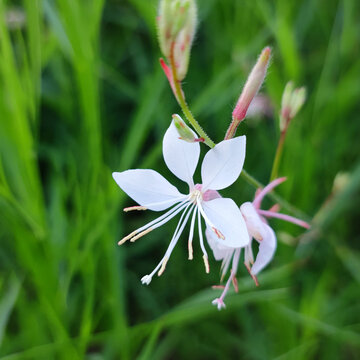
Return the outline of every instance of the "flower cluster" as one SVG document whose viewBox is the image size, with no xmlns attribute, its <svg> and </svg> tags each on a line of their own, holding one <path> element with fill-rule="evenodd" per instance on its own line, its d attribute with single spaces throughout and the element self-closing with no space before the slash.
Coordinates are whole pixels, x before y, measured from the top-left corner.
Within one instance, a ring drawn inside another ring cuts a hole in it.
<svg viewBox="0 0 360 360">
<path fill-rule="evenodd" d="M 277 173 L 286 132 L 290 122 L 299 110 L 305 100 L 305 89 L 295 90 L 291 84 L 286 87 L 283 98 L 280 119 L 281 136 L 272 171 L 272 181 L 267 186 L 257 189 L 253 202 L 246 202 L 239 206 L 231 198 L 223 198 L 219 192 L 233 184 L 243 171 L 246 147 L 246 136 L 235 137 L 236 130 L 245 117 L 250 104 L 258 92 L 265 78 L 271 55 L 270 47 L 264 48 L 250 74 L 232 114 L 232 120 L 226 132 L 224 140 L 216 144 L 210 139 L 194 118 L 187 105 L 181 83 L 186 75 L 189 60 L 191 44 L 195 34 L 197 9 L 194 0 L 161 0 L 158 21 L 158 34 L 161 49 L 169 65 L 161 59 L 161 64 L 175 97 L 194 131 L 189 127 L 179 115 L 173 115 L 173 119 L 163 138 L 163 158 L 170 171 L 179 179 L 188 184 L 188 192 L 183 194 L 156 171 L 148 169 L 134 169 L 113 173 L 113 178 L 122 190 L 130 196 L 138 205 L 125 208 L 124 211 L 139 210 L 167 211 L 155 219 L 121 239 L 118 244 L 121 245 L 127 241 L 133 242 L 166 223 L 174 217 L 179 216 L 178 222 L 167 249 L 156 267 L 141 279 L 143 284 L 150 284 L 155 274 L 162 276 L 173 250 L 184 232 L 187 224 L 190 223 L 187 239 L 188 259 L 193 260 L 193 242 L 196 225 L 206 273 L 211 272 L 207 248 L 212 250 L 215 260 L 222 261 L 222 280 L 230 272 L 225 286 L 216 286 L 223 288 L 222 294 L 212 302 L 219 310 L 225 307 L 224 299 L 232 283 L 237 292 L 236 275 L 242 251 L 244 251 L 244 263 L 250 275 L 258 286 L 257 274 L 273 259 L 277 242 L 275 232 L 267 222 L 266 218 L 276 218 L 291 222 L 304 228 L 309 228 L 308 223 L 288 215 L 279 213 L 279 205 L 276 204 L 268 210 L 261 209 L 262 198 L 286 179 L 273 177 Z M 200 156 L 200 147 L 206 145 L 210 147 L 201 164 L 201 183 L 194 182 L 194 175 Z M 255 258 L 253 254 L 253 238 L 260 244 Z M 206 228 L 203 232 L 203 223 Z"/>
</svg>

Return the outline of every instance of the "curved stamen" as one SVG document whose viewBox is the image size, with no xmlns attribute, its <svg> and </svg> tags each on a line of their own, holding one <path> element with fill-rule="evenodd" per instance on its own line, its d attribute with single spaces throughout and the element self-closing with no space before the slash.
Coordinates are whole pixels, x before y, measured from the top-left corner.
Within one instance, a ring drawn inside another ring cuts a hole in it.
<svg viewBox="0 0 360 360">
<path fill-rule="evenodd" d="M 163 225 L 165 223 L 171 219 L 187 206 L 187 199 L 185 199 L 164 214 L 136 230 L 131 233 L 118 242 L 118 245 L 121 245 L 128 240 L 136 236 L 137 236 L 137 238 L 141 237 L 136 235 L 139 234 L 143 232 L 143 235 L 145 235 L 145 230 L 147 230 L 151 227 L 152 227 L 150 231 L 147 231 L 147 233 L 156 228 Z"/>
<path fill-rule="evenodd" d="M 279 213 L 274 212 L 272 211 L 268 211 L 259 209 L 258 212 L 261 215 L 267 217 L 277 218 L 285 221 L 293 223 L 304 228 L 309 229 L 311 225 L 304 221 L 291 216 Z"/>
<path fill-rule="evenodd" d="M 156 272 L 160 269 L 158 276 L 160 276 L 164 272 L 166 264 L 171 255 L 172 252 L 175 247 L 178 240 L 182 233 L 192 211 L 187 211 L 190 206 L 193 205 L 192 208 L 195 206 L 191 203 L 187 204 L 185 209 L 181 216 L 169 245 L 162 259 L 154 269 L 149 275 L 145 275 L 141 280 L 143 284 L 149 284 L 152 278 Z"/>
<path fill-rule="evenodd" d="M 282 177 L 274 180 L 264 187 L 255 197 L 253 204 L 256 209 L 259 209 L 261 205 L 261 203 L 266 194 L 270 192 L 277 186 L 286 180 L 286 177 Z"/>
</svg>

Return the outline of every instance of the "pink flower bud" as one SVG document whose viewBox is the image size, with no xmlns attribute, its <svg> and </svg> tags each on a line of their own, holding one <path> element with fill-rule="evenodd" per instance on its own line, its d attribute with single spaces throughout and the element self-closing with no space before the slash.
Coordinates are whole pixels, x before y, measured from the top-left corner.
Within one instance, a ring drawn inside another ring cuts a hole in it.
<svg viewBox="0 0 360 360">
<path fill-rule="evenodd" d="M 234 110 L 232 114 L 233 120 L 241 121 L 245 118 L 246 114 L 251 102 L 256 95 L 260 88 L 264 80 L 267 70 L 269 63 L 271 52 L 270 47 L 264 48 L 259 57 L 257 62 L 253 68 L 247 80 Z"/>
</svg>

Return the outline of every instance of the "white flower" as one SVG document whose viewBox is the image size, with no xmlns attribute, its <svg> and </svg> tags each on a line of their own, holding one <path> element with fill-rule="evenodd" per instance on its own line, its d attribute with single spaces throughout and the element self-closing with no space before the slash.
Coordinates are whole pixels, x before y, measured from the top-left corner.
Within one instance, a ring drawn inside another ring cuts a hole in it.
<svg viewBox="0 0 360 360">
<path fill-rule="evenodd" d="M 258 281 L 256 275 L 269 264 L 273 257 L 275 252 L 277 243 L 276 236 L 273 230 L 267 223 L 266 217 L 282 219 L 307 229 L 311 226 L 304 221 L 285 214 L 278 213 L 278 206 L 276 205 L 269 210 L 261 210 L 261 203 L 265 195 L 272 191 L 278 185 L 285 181 L 287 178 L 277 178 L 261 190 L 257 191 L 253 202 L 246 202 L 239 207 L 245 221 L 249 235 L 249 243 L 244 246 L 244 263 L 249 273 L 258 287 Z M 222 270 L 221 282 L 224 277 L 232 261 L 231 271 L 228 280 L 220 297 L 215 299 L 212 303 L 217 306 L 219 311 L 225 307 L 224 299 L 232 281 L 237 292 L 236 274 L 241 253 L 241 248 L 229 247 L 216 241 L 212 233 L 207 228 L 206 233 L 206 237 L 216 260 L 222 260 L 221 272 Z M 259 250 L 256 257 L 255 263 L 252 248 L 252 241 L 253 237 L 259 244 Z"/>
<path fill-rule="evenodd" d="M 216 236 L 216 241 L 229 247 L 236 248 L 246 246 L 249 242 L 249 237 L 243 217 L 239 209 L 233 200 L 221 197 L 216 191 L 226 188 L 236 181 L 242 169 L 245 156 L 245 135 L 229 140 L 223 141 L 218 144 L 205 155 L 201 168 L 202 184 L 194 184 L 193 177 L 200 155 L 200 143 L 191 143 L 181 140 L 173 122 L 172 122 L 163 139 L 163 156 L 166 164 L 172 173 L 189 185 L 189 193 L 185 195 L 180 192 L 156 171 L 147 169 L 143 170 L 137 169 L 113 173 L 113 177 L 120 188 L 140 205 L 125 209 L 126 210 L 146 210 L 161 211 L 171 207 L 167 212 L 119 241 L 119 246 L 128 240 L 134 241 L 153 230 L 163 225 L 179 213 L 183 212 L 181 216 L 168 248 L 160 262 L 152 272 L 142 278 L 143 284 L 149 284 L 157 271 L 159 276 L 163 273 L 167 262 L 190 217 L 191 221 L 188 241 L 189 259 L 193 258 L 192 242 L 194 233 L 195 223 L 197 219 L 200 244 L 203 254 L 206 272 L 209 272 L 208 256 L 204 245 L 202 232 L 201 217 L 205 220 L 206 225 Z"/>
</svg>

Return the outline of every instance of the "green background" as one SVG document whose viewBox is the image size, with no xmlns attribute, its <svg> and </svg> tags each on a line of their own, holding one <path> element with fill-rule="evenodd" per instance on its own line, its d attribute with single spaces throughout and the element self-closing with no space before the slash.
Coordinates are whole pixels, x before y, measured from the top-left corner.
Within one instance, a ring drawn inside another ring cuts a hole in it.
<svg viewBox="0 0 360 360">
<path fill-rule="evenodd" d="M 356 0 L 276 0 L 198 0 L 199 22 L 188 74 L 183 84 L 191 109 L 200 123 L 215 141 L 221 141 L 231 118 L 231 112 L 248 74 L 262 48 L 270 44 L 273 54 L 268 76 L 261 91 L 269 96 L 274 106 L 274 115 L 257 121 L 249 118 L 239 127 L 238 134 L 247 134 L 246 170 L 265 184 L 268 180 L 278 137 L 278 114 L 282 91 L 288 79 L 308 88 L 307 103 L 290 125 L 280 172 L 289 179 L 278 188 L 278 193 L 313 219 L 312 231 L 305 233 L 294 225 L 275 220 L 270 222 L 278 236 L 278 249 L 272 264 L 259 275 L 260 287 L 256 288 L 242 265 L 239 270 L 239 292 L 226 298 L 227 310 L 219 312 L 210 302 L 220 293 L 210 287 L 219 281 L 219 264 L 211 259 L 211 275 L 204 274 L 200 248 L 195 237 L 194 261 L 188 262 L 186 241 L 180 241 L 161 278 L 155 277 L 150 286 L 143 286 L 139 279 L 152 270 L 165 250 L 176 224 L 172 222 L 132 244 L 115 245 L 120 238 L 155 217 L 155 213 L 123 213 L 121 209 L 134 203 L 115 184 L 110 173 L 131 168 L 154 168 L 182 190 L 186 188 L 164 166 L 161 151 L 161 140 L 173 113 L 180 112 L 160 67 L 155 25 L 157 0 L 36 0 L 8 1 L 0 0 L 0 360 L 37 359 L 358 359 L 360 355 L 360 252 L 359 248 L 360 128 L 359 110 L 360 84 L 360 3 Z M 255 189 L 241 179 L 221 193 L 239 203 L 252 199 Z M 341 184 L 333 187 L 334 178 L 340 172 L 346 173 Z M 14 9 L 20 22 L 14 22 Z"/>
</svg>

